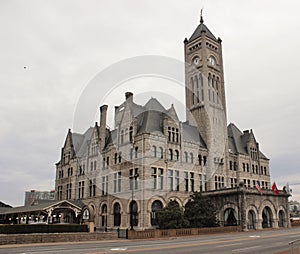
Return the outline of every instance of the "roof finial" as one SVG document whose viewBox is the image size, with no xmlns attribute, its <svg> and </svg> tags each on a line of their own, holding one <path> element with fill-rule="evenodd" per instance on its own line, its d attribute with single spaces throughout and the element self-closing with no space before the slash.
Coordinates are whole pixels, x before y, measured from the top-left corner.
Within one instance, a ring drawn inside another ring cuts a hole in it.
<svg viewBox="0 0 300 254">
<path fill-rule="evenodd" d="M 203 17 L 202 12 L 203 14 L 203 8 L 201 8 L 200 15 L 200 23 L 201 23 L 205 22 L 203 21 Z"/>
</svg>

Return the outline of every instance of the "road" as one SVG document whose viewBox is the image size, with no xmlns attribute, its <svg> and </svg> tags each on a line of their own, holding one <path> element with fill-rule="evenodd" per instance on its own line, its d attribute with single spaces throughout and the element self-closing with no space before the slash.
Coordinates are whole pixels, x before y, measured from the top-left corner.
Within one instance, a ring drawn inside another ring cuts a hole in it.
<svg viewBox="0 0 300 254">
<path fill-rule="evenodd" d="M 166 253 L 171 254 L 182 253 L 187 254 L 194 253 L 225 254 L 229 253 L 234 254 L 261 253 L 265 254 L 274 253 L 279 253 L 289 249 L 289 242 L 300 238 L 300 227 L 298 228 L 279 230 L 255 231 L 238 233 L 207 235 L 203 236 L 153 240 L 121 240 L 96 242 L 74 243 L 62 243 L 22 245 L 8 246 L 0 246 L 0 254 L 39 254 L 43 253 L 56 254 L 80 254 L 125 253 L 141 253 L 145 254 Z"/>
</svg>

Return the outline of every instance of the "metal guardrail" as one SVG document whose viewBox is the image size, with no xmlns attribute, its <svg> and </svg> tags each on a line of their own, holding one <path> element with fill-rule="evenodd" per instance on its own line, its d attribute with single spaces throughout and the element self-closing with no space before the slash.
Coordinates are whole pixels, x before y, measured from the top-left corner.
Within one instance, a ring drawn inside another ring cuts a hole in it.
<svg viewBox="0 0 300 254">
<path fill-rule="evenodd" d="M 290 249 L 290 253 L 293 254 L 300 254 L 300 239 L 299 239 L 289 242 Z"/>
</svg>

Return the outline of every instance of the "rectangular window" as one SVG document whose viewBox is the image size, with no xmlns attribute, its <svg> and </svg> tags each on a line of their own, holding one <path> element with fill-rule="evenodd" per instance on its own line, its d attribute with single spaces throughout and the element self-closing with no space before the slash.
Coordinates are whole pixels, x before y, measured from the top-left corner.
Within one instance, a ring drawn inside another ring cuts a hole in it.
<svg viewBox="0 0 300 254">
<path fill-rule="evenodd" d="M 114 184 L 113 189 L 114 187 L 114 193 L 119 192 L 121 192 L 121 172 L 117 172 L 115 173 L 114 174 Z"/>
<path fill-rule="evenodd" d="M 185 191 L 187 191 L 188 193 L 189 189 L 189 177 L 188 172 L 185 171 L 184 174 L 185 179 L 184 177 L 185 187 Z"/>
<path fill-rule="evenodd" d="M 58 186 L 58 200 L 62 200 L 62 186 Z"/>
<path fill-rule="evenodd" d="M 156 189 L 157 185 L 157 168 L 153 168 L 152 166 L 151 172 L 151 176 L 152 182 L 151 186 L 152 184 L 152 189 Z"/>
<path fill-rule="evenodd" d="M 193 193 L 194 191 L 194 173 L 192 172 L 190 172 L 190 188 Z"/>
<path fill-rule="evenodd" d="M 175 170 L 175 190 L 178 191 L 179 191 L 179 186 L 180 182 L 179 171 L 177 170 Z"/>
<path fill-rule="evenodd" d="M 163 169 L 161 168 L 156 168 L 152 167 L 151 170 L 151 181 L 152 179 L 151 188 L 154 189 L 163 189 Z"/>
<path fill-rule="evenodd" d="M 84 181 L 80 181 L 82 182 L 79 182 L 78 191 L 78 198 L 80 199 L 84 197 Z"/>
<path fill-rule="evenodd" d="M 204 187 L 204 191 L 207 191 L 208 187 L 207 189 L 207 175 L 205 174 L 203 175 Z"/>
<path fill-rule="evenodd" d="M 102 196 L 105 196 L 106 194 L 106 178 L 104 175 L 102 178 Z"/>
<path fill-rule="evenodd" d="M 134 187 L 137 191 L 138 187 L 138 179 L 139 175 L 138 172 L 138 168 L 134 168 L 136 169 L 130 169 L 129 174 L 129 187 L 131 191 L 133 189 L 133 185 Z"/>
<path fill-rule="evenodd" d="M 89 184 L 89 191 L 90 197 L 92 197 L 96 196 L 96 179 L 91 179 L 89 182 L 90 186 Z"/>
<path fill-rule="evenodd" d="M 162 190 L 163 188 L 163 169 L 159 168 L 158 169 L 158 187 L 157 185 L 158 189 Z"/>
<path fill-rule="evenodd" d="M 168 189 L 169 191 L 173 191 L 173 170 L 168 170 L 168 174 L 167 172 L 168 176 Z"/>
<path fill-rule="evenodd" d="M 203 190 L 203 183 L 202 174 L 199 174 L 198 178 L 199 184 L 199 191 L 202 192 Z"/>
</svg>

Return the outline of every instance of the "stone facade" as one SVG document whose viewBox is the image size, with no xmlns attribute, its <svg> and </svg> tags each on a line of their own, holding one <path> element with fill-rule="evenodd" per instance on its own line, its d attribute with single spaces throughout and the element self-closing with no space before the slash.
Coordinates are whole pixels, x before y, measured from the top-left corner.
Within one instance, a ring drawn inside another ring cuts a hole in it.
<svg viewBox="0 0 300 254">
<path fill-rule="evenodd" d="M 82 213 L 87 215 L 81 219 L 91 221 L 97 228 L 127 228 L 131 225 L 141 229 L 156 227 L 155 211 L 165 206 L 170 199 L 175 199 L 181 206 L 185 205 L 193 191 L 199 191 L 214 198 L 218 204 L 219 220 L 224 225 L 242 224 L 246 228 L 288 226 L 287 193 L 276 195 L 271 192 L 270 179 L 269 160 L 260 150 L 252 130 L 240 131 L 232 122 L 227 126 L 225 93 L 221 39 L 214 36 L 204 24 L 202 20 L 190 39 L 185 39 L 184 43 L 186 67 L 186 123 L 179 120 L 173 105 L 167 110 L 153 97 L 144 106 L 135 104 L 132 92 L 125 93 L 125 102 L 115 108 L 115 116 L 114 129 L 107 128 L 107 119 L 108 105 L 103 105 L 100 109 L 100 124 L 96 123 L 83 134 L 73 133 L 69 129 L 61 154 L 61 159 L 56 165 L 56 199 L 81 200 L 85 205 Z M 255 187 L 259 180 L 263 195 L 259 194 Z"/>
</svg>

